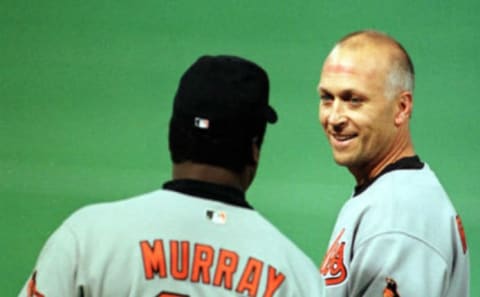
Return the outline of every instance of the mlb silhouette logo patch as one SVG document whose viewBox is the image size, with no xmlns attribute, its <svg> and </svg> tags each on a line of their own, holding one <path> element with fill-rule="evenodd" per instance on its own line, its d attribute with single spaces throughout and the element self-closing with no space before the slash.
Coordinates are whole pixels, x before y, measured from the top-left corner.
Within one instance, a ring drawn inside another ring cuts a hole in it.
<svg viewBox="0 0 480 297">
<path fill-rule="evenodd" d="M 196 117 L 195 116 L 194 123 L 195 127 L 202 129 L 208 129 L 210 125 L 209 120 L 204 118 Z"/>
<path fill-rule="evenodd" d="M 211 221 L 216 224 L 225 224 L 227 219 L 227 215 L 226 212 L 222 211 L 208 210 L 206 212 L 206 217 Z"/>
</svg>

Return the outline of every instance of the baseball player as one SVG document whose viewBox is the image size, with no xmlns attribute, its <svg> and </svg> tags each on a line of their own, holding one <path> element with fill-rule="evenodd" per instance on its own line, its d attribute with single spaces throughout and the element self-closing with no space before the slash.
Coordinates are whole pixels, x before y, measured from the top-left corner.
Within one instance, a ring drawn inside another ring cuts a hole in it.
<svg viewBox="0 0 480 297">
<path fill-rule="evenodd" d="M 254 178 L 267 122 L 274 123 L 277 119 L 276 113 L 268 104 L 269 83 L 266 72 L 254 63 L 239 57 L 227 56 L 202 56 L 182 76 L 174 101 L 169 133 L 169 146 L 173 163 L 173 179 L 165 183 L 161 189 L 126 200 L 87 206 L 71 215 L 51 236 L 41 252 L 31 276 L 19 296 L 146 296 L 150 297 L 201 296 L 319 296 L 323 282 L 316 266 L 297 247 L 256 211 L 246 200 L 245 193 Z"/>
<path fill-rule="evenodd" d="M 432 169 L 415 154 L 410 135 L 409 125 L 413 104 L 414 70 L 408 54 L 400 44 L 388 35 L 375 31 L 360 31 L 348 35 L 338 42 L 325 60 L 318 88 L 321 97 L 319 118 L 332 149 L 334 159 L 339 165 L 347 167 L 357 182 L 352 197 L 345 204 L 338 215 L 328 250 L 321 265 L 320 270 L 325 282 L 325 296 L 344 297 L 351 296 L 418 297 L 469 297 L 469 253 L 461 220 Z"/>
</svg>

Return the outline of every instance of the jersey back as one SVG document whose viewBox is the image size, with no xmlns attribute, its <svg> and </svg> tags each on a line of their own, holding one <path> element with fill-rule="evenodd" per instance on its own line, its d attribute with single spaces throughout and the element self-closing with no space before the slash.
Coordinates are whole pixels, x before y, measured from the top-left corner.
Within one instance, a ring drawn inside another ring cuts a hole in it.
<svg viewBox="0 0 480 297">
<path fill-rule="evenodd" d="M 19 295 L 25 296 L 34 289 L 45 296 L 156 296 L 160 297 L 191 296 L 320 296 L 321 278 L 315 265 L 289 240 L 257 212 L 251 209 L 165 190 L 160 190 L 131 199 L 110 203 L 92 205 L 79 210 L 67 219 L 49 239 L 39 257 L 33 276 Z"/>
</svg>

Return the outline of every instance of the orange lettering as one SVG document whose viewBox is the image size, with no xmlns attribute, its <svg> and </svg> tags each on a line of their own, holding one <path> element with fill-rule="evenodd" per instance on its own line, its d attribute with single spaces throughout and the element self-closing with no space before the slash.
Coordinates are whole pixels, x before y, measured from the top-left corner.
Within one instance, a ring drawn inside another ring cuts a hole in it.
<svg viewBox="0 0 480 297">
<path fill-rule="evenodd" d="M 459 215 L 457 215 L 456 218 L 457 227 L 460 237 L 462 245 L 463 253 L 465 254 L 467 250 L 467 244 L 465 232 L 461 219 Z"/>
<path fill-rule="evenodd" d="M 171 273 L 172 277 L 178 280 L 183 280 L 187 279 L 188 275 L 189 259 L 189 241 L 181 241 L 181 258 L 178 257 L 179 251 L 179 241 L 170 241 L 170 251 Z M 179 266 L 181 267 L 179 270 Z"/>
<path fill-rule="evenodd" d="M 213 263 L 214 250 L 211 246 L 200 244 L 195 244 L 194 253 L 191 281 L 194 282 L 199 282 L 200 276 L 204 284 L 210 284 L 210 269 Z"/>
<path fill-rule="evenodd" d="M 158 273 L 159 277 L 164 278 L 166 277 L 166 273 L 165 254 L 162 240 L 155 240 L 152 248 L 148 241 L 144 241 L 140 242 L 143 259 L 144 269 L 146 279 L 152 279 L 155 273 Z"/>
<path fill-rule="evenodd" d="M 217 286 L 221 286 L 223 280 L 224 284 L 224 288 L 232 290 L 232 281 L 233 275 L 237 269 L 238 261 L 238 256 L 235 252 L 227 250 L 220 249 L 217 266 L 213 283 L 213 285 Z"/>
<path fill-rule="evenodd" d="M 263 262 L 254 258 L 249 258 L 236 290 L 239 293 L 243 293 L 244 291 L 248 291 L 248 296 L 255 297 L 257 293 L 260 279 L 263 266 Z"/>
<path fill-rule="evenodd" d="M 32 277 L 29 282 L 27 292 L 27 296 L 30 297 L 44 297 L 44 295 L 38 291 L 37 292 L 36 283 L 36 277 L 37 271 L 35 271 L 32 276 Z"/>
<path fill-rule="evenodd" d="M 275 268 L 269 265 L 268 270 L 268 277 L 265 292 L 263 296 L 266 297 L 272 297 L 277 289 L 278 289 L 285 279 L 285 275 L 280 272 L 279 271 L 277 275 L 277 272 Z"/>
</svg>

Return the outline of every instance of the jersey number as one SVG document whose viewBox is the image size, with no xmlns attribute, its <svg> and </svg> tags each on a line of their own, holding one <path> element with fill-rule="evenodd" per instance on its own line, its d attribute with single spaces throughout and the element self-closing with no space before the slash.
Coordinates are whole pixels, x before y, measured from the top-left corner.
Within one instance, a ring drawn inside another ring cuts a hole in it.
<svg viewBox="0 0 480 297">
<path fill-rule="evenodd" d="M 163 291 L 159 293 L 156 297 L 189 297 L 189 295 L 180 294 L 171 292 L 167 292 Z"/>
</svg>

